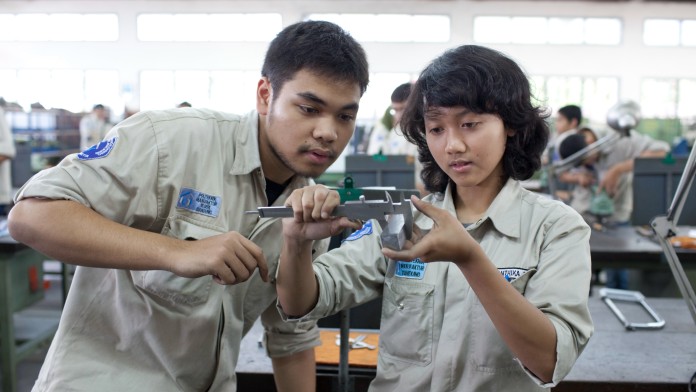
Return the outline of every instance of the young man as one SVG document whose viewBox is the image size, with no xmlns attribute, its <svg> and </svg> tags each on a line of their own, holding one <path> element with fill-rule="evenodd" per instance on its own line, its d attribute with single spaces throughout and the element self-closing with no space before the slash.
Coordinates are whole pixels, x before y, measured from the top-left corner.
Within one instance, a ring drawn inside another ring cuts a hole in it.
<svg viewBox="0 0 696 392">
<path fill-rule="evenodd" d="M 359 101 L 368 84 L 369 72 L 363 48 L 340 27 L 327 22 L 301 22 L 287 27 L 270 43 L 255 96 L 257 111 L 242 116 L 197 109 L 142 112 L 115 126 L 101 143 L 35 176 L 19 192 L 8 224 L 13 237 L 56 259 L 78 266 L 58 330 L 36 384 L 34 391 L 235 391 L 235 369 L 241 339 L 260 315 L 265 328 L 266 348 L 273 361 L 278 391 L 315 391 L 315 365 L 312 347 L 319 343 L 315 323 L 292 326 L 281 322 L 276 309 L 275 275 L 281 244 L 281 222 L 277 219 L 261 219 L 243 212 L 265 205 L 282 205 L 292 190 L 308 185 L 335 161 L 353 134 Z M 328 248 L 326 241 L 312 244 L 317 256 Z"/>
<path fill-rule="evenodd" d="M 559 109 L 556 116 L 554 124 L 556 131 L 556 133 L 553 139 L 554 153 L 552 161 L 560 160 L 559 153 L 558 153 L 560 145 L 565 138 L 572 134 L 576 133 L 579 126 L 582 121 L 582 111 L 580 107 L 576 105 L 568 105 Z"/>
<path fill-rule="evenodd" d="M 108 114 L 105 107 L 101 104 L 98 104 L 93 107 L 92 111 L 81 119 L 79 127 L 80 135 L 80 148 L 84 150 L 102 141 L 108 129 L 107 124 L 107 120 Z"/>
<path fill-rule="evenodd" d="M 326 219 L 339 200 L 337 193 L 318 186 L 296 190 L 286 202 L 294 208 L 295 218 L 283 220 L 284 245 L 278 273 L 278 298 L 283 311 L 298 321 L 319 317 L 383 296 L 378 369 L 369 391 L 542 391 L 559 383 L 568 373 L 594 330 L 587 305 L 590 281 L 589 227 L 571 207 L 524 189 L 518 181 L 529 178 L 541 165 L 540 157 L 547 144 L 548 130 L 541 110 L 531 103 L 528 79 L 516 63 L 501 53 L 480 46 L 466 45 L 445 52 L 426 67 L 415 84 L 401 122 L 407 138 L 417 144 L 423 167 L 423 180 L 433 192 L 422 201 L 414 196 L 414 237 L 401 252 L 381 247 L 380 226 L 371 220 L 339 247 L 311 262 L 311 241 L 356 225 L 346 219 Z"/>
<path fill-rule="evenodd" d="M 414 145 L 406 140 L 399 124 L 407 100 L 411 90 L 411 83 L 404 83 L 395 88 L 391 96 L 391 104 L 390 106 L 391 120 L 389 125 L 382 121 L 378 122 L 372 130 L 367 150 L 368 155 L 382 154 L 387 155 L 397 155 L 404 154 L 416 156 L 416 149 Z"/>
</svg>

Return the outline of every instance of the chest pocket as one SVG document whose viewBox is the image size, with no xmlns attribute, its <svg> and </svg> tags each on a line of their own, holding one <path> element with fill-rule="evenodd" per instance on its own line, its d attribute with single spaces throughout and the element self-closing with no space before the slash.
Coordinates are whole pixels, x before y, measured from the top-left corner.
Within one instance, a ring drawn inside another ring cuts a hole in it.
<svg viewBox="0 0 696 392">
<path fill-rule="evenodd" d="M 397 282 L 393 280 L 388 280 L 385 285 L 383 302 L 380 343 L 380 354 L 395 360 L 423 366 L 428 365 L 432 359 L 434 296 L 434 286 L 429 284 L 409 282 Z"/>
<path fill-rule="evenodd" d="M 476 370 L 486 373 L 515 373 L 522 372 L 522 368 L 514 359 L 514 355 L 503 340 L 478 298 L 476 298 L 472 310 L 471 319 L 472 325 L 471 329 L 472 333 L 472 338 L 470 342 L 470 353 L 469 357 L 474 362 Z M 509 282 L 517 291 L 524 295 L 529 280 L 535 273 L 537 269 L 533 268 L 528 270 L 518 277 Z"/>
<path fill-rule="evenodd" d="M 195 306 L 206 302 L 213 284 L 213 279 L 209 276 L 197 278 L 184 278 L 167 271 L 157 270 L 149 270 L 147 271 L 131 271 L 135 285 L 146 292 L 173 304 L 189 306 Z M 201 226 L 179 219 L 171 219 L 165 227 L 162 234 L 174 238 L 189 240 L 196 240 L 222 234 L 222 232 Z"/>
</svg>

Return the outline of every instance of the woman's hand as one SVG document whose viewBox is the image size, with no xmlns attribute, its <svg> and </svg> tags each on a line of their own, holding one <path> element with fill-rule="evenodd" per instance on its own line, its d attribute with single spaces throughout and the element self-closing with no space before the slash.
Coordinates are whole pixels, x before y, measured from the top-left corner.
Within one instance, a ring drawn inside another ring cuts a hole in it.
<svg viewBox="0 0 696 392">
<path fill-rule="evenodd" d="M 383 247 L 382 251 L 385 256 L 395 260 L 413 260 L 417 258 L 424 262 L 443 261 L 451 261 L 457 263 L 466 263 L 471 257 L 474 252 L 480 250 L 478 243 L 472 238 L 459 220 L 449 212 L 422 201 L 417 196 L 412 196 L 411 201 L 418 210 L 433 220 L 433 227 L 427 234 L 414 224 L 412 239 L 407 241 L 403 250 L 397 251 Z"/>
</svg>

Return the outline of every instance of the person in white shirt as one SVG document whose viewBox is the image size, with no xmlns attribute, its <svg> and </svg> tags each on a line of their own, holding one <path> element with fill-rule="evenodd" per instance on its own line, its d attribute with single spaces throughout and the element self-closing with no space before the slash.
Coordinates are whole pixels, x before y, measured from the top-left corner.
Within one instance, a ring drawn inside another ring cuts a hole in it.
<svg viewBox="0 0 696 392">
<path fill-rule="evenodd" d="M 93 108 L 91 113 L 83 117 L 80 122 L 80 149 L 84 151 L 90 147 L 102 141 L 108 129 L 106 120 L 108 116 L 106 109 L 102 104 L 96 104 Z"/>
</svg>

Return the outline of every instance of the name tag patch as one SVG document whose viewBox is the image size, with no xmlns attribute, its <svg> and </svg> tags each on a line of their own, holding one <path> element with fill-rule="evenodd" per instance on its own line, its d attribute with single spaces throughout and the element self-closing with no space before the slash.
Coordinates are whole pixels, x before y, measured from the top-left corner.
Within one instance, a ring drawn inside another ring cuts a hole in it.
<svg viewBox="0 0 696 392">
<path fill-rule="evenodd" d="M 101 142 L 97 144 L 78 154 L 77 157 L 80 160 L 87 160 L 100 159 L 106 157 L 113 149 L 117 140 L 117 137 L 107 140 Z"/>
<path fill-rule="evenodd" d="M 221 202 L 221 198 L 218 196 L 211 195 L 189 188 L 182 188 L 180 192 L 176 208 L 188 210 L 197 213 L 213 217 L 218 217 Z"/>
<path fill-rule="evenodd" d="M 422 280 L 424 276 L 427 265 L 418 258 L 409 262 L 403 261 L 396 261 L 395 276 L 400 277 L 411 279 L 415 279 Z"/>
<path fill-rule="evenodd" d="M 358 230 L 354 232 L 348 237 L 343 241 L 353 241 L 363 237 L 363 236 L 371 234 L 373 232 L 372 221 L 369 221 L 365 222 L 361 229 Z"/>
<path fill-rule="evenodd" d="M 528 271 L 528 269 L 518 268 L 499 268 L 500 273 L 503 275 L 508 282 L 518 278 Z"/>
</svg>

